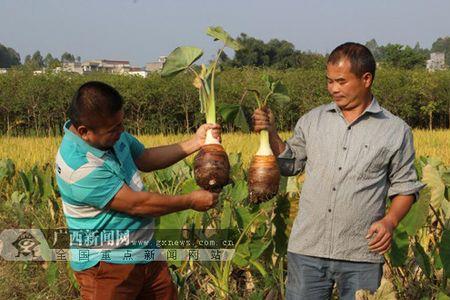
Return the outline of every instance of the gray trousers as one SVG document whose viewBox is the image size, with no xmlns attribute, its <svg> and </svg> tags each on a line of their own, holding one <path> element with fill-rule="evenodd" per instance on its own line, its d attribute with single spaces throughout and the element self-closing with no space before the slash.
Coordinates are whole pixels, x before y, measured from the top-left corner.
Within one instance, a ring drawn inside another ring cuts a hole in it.
<svg viewBox="0 0 450 300">
<path fill-rule="evenodd" d="M 374 293 L 380 285 L 383 271 L 381 263 L 374 263 L 356 262 L 328 259 L 302 255 L 288 252 L 287 258 L 288 270 L 286 292 L 286 300 L 298 299 L 313 300 L 322 300 L 331 299 L 332 292 L 335 282 L 339 292 L 339 299 L 346 300 L 355 299 L 355 292 L 360 289 L 369 290 Z"/>
</svg>

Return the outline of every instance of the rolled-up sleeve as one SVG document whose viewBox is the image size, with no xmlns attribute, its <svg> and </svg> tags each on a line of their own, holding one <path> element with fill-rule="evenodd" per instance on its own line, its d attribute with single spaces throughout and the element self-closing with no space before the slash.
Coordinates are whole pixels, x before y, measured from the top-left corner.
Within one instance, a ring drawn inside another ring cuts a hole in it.
<svg viewBox="0 0 450 300">
<path fill-rule="evenodd" d="M 390 186 L 388 190 L 388 196 L 392 197 L 396 195 L 415 195 L 417 200 L 419 191 L 426 186 L 419 181 L 414 164 L 415 154 L 412 131 L 410 127 L 406 127 L 401 145 L 394 153 L 391 159 L 389 170 L 389 176 Z"/>
<path fill-rule="evenodd" d="M 280 172 L 283 176 L 291 176 L 296 175 L 303 171 L 305 166 L 307 157 L 306 152 L 306 146 L 304 130 L 305 129 L 303 125 L 305 121 L 303 116 L 297 123 L 295 127 L 293 136 L 286 141 L 286 149 L 279 155 L 277 159 Z"/>
</svg>

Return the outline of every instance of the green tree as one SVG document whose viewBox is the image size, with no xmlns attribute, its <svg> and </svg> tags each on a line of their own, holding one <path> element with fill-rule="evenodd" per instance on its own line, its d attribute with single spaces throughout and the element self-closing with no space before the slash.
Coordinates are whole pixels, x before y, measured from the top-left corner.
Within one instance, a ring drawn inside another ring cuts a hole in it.
<svg viewBox="0 0 450 300">
<path fill-rule="evenodd" d="M 284 40 L 272 39 L 266 43 L 263 41 L 250 36 L 244 33 L 242 33 L 236 40 L 244 46 L 241 50 L 236 51 L 234 59 L 229 62 L 229 65 L 240 67 L 246 66 L 265 67 L 271 67 L 277 69 L 300 68 L 315 68 L 320 66 L 323 67 L 325 59 L 322 55 L 315 53 L 296 50 L 293 44 Z"/>
<path fill-rule="evenodd" d="M 54 58 L 49 52 L 44 59 L 43 62 L 44 62 L 44 66 L 47 68 L 53 69 L 60 66 L 61 65 L 60 61 L 56 58 Z"/>
<path fill-rule="evenodd" d="M 75 56 L 72 54 L 68 52 L 64 52 L 61 57 L 61 61 L 62 63 L 69 62 L 75 62 Z"/>
<path fill-rule="evenodd" d="M 372 40 L 367 41 L 365 45 L 371 52 L 374 57 L 377 61 L 381 59 L 381 51 L 379 46 L 375 39 L 370 39 Z"/>
<path fill-rule="evenodd" d="M 32 58 L 31 58 L 34 63 L 36 63 L 39 68 L 42 68 L 44 65 L 44 60 L 39 50 L 35 52 L 32 56 Z"/>
<path fill-rule="evenodd" d="M 44 59 L 41 54 L 40 51 L 36 51 L 33 55 L 27 55 L 25 58 L 25 64 L 26 68 L 33 70 L 41 69 L 45 65 L 44 63 Z"/>
<path fill-rule="evenodd" d="M 20 55 L 14 49 L 7 47 L 0 43 L 0 68 L 10 68 L 11 66 L 20 65 Z"/>
<path fill-rule="evenodd" d="M 383 62 L 392 66 L 397 67 L 408 69 L 412 69 L 416 67 L 424 67 L 428 56 L 422 52 L 417 52 L 409 46 L 405 46 L 398 44 L 388 44 L 388 45 L 380 47 L 381 56 L 380 59 Z"/>
</svg>

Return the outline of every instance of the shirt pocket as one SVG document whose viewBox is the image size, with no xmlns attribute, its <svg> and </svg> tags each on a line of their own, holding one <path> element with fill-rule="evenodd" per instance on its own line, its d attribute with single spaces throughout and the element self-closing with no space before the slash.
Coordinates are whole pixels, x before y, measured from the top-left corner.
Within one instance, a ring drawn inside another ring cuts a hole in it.
<svg viewBox="0 0 450 300">
<path fill-rule="evenodd" d="M 382 145 L 378 145 L 375 143 L 365 143 L 361 145 L 361 147 L 357 162 L 359 163 L 358 171 L 359 169 L 358 179 L 368 179 L 378 177 L 384 172 L 385 172 L 389 162 L 389 155 L 390 151 L 386 146 Z"/>
</svg>

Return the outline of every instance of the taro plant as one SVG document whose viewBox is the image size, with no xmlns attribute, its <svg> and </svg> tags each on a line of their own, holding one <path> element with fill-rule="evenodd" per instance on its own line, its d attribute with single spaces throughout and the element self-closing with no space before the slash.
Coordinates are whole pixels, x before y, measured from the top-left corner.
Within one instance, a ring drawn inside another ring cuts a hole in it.
<svg viewBox="0 0 450 300">
<path fill-rule="evenodd" d="M 241 45 L 220 27 L 208 27 L 206 33 L 216 41 L 221 41 L 223 44 L 214 60 L 207 66 L 202 63 L 200 69 L 196 68 L 193 64 L 203 55 L 203 51 L 199 48 L 188 46 L 179 47 L 172 51 L 167 58 L 163 66 L 161 73 L 162 77 L 172 76 L 184 71 L 191 73 L 194 77 L 193 84 L 199 93 L 200 106 L 201 112 L 205 114 L 207 123 L 216 123 L 216 105 L 215 82 L 220 58 L 223 52 L 226 47 L 236 50 L 241 49 Z M 219 191 L 224 185 L 228 184 L 230 167 L 227 155 L 219 141 L 212 136 L 211 129 L 207 133 L 205 144 L 200 150 L 194 159 L 195 178 L 199 186 L 206 190 Z"/>
<path fill-rule="evenodd" d="M 248 176 L 249 198 L 252 203 L 258 203 L 266 201 L 274 197 L 277 193 L 280 180 L 280 172 L 278 168 L 277 161 L 270 146 L 269 138 L 269 134 L 267 130 L 263 130 L 259 133 L 260 139 L 260 144 L 258 150 L 251 160 Z M 260 110 L 267 110 L 269 101 L 273 101 L 281 103 L 289 101 L 288 92 L 286 88 L 279 79 L 275 79 L 271 76 L 266 74 L 261 77 L 269 91 L 265 96 L 259 90 L 253 89 L 248 89 L 244 92 L 239 105 L 227 104 L 220 106 L 220 112 L 225 121 L 232 122 L 245 131 L 248 127 L 242 107 L 242 102 L 249 91 L 254 94 L 257 106 Z"/>
<path fill-rule="evenodd" d="M 414 203 L 410 211 L 400 223 L 394 232 L 392 248 L 388 256 L 388 265 L 394 285 L 400 298 L 419 298 L 429 299 L 434 296 L 438 299 L 450 299 L 450 287 L 448 283 L 450 276 L 450 204 L 449 200 L 450 190 L 450 167 L 445 167 L 439 159 L 421 157 L 417 164 L 420 180 L 428 186 L 421 191 L 419 199 Z"/>
</svg>

